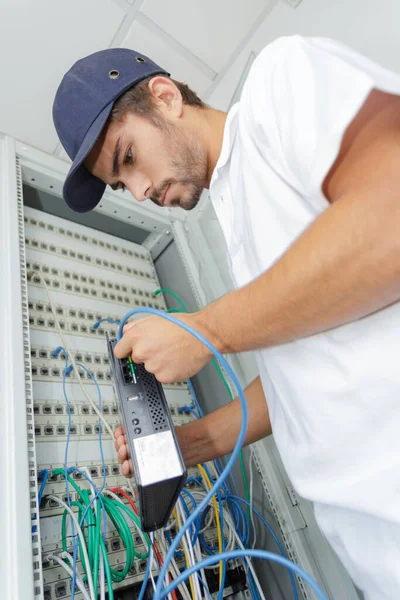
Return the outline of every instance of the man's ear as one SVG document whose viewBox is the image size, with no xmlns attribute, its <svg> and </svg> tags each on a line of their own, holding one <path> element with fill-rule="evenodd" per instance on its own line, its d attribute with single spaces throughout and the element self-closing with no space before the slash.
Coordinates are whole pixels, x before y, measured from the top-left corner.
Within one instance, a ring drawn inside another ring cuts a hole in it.
<svg viewBox="0 0 400 600">
<path fill-rule="evenodd" d="M 149 81 L 148 86 L 152 96 L 155 105 L 162 113 L 172 117 L 180 118 L 182 116 L 183 108 L 183 101 L 182 96 L 178 88 L 171 79 L 163 76 L 156 76 Z"/>
</svg>

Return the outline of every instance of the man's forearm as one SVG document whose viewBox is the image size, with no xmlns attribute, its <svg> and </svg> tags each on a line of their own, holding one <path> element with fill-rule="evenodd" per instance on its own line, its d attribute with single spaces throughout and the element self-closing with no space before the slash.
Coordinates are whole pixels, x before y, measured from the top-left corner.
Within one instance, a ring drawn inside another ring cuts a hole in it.
<svg viewBox="0 0 400 600">
<path fill-rule="evenodd" d="M 239 400 L 235 399 L 230 403 L 200 419 L 186 425 L 176 428 L 177 436 L 185 462 L 187 467 L 218 458 L 232 451 L 238 436 L 242 420 L 242 413 Z M 267 404 L 259 376 L 245 390 L 249 414 L 248 425 L 245 440 L 245 445 L 252 443 L 272 433 Z"/>
<path fill-rule="evenodd" d="M 237 352 L 274 346 L 330 329 L 370 314 L 398 300 L 400 296 L 400 211 L 399 207 L 389 208 L 383 198 L 354 198 L 341 200 L 327 209 L 303 234 L 277 263 L 250 284 L 221 298 L 198 313 L 199 329 L 223 352 Z"/>
<path fill-rule="evenodd" d="M 327 193 L 332 204 L 312 223 L 277 262 L 257 279 L 246 286 L 223 297 L 196 314 L 200 330 L 223 352 L 235 352 L 267 347 L 287 342 L 338 326 L 370 314 L 398 300 L 400 296 L 400 213 L 399 192 L 400 178 L 398 165 L 400 158 L 400 98 L 396 97 L 362 128 L 356 138 L 351 140 L 327 187 Z"/>
</svg>

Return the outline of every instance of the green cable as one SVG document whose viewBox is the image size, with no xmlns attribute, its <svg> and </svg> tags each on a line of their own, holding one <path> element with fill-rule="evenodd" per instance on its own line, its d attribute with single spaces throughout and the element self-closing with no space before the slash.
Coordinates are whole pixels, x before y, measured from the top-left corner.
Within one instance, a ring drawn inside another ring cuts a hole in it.
<svg viewBox="0 0 400 600">
<path fill-rule="evenodd" d="M 126 550 L 126 559 L 125 566 L 122 572 L 115 570 L 111 568 L 111 572 L 113 581 L 119 582 L 123 580 L 132 567 L 134 562 L 135 551 L 132 536 L 129 528 L 125 520 L 119 511 L 114 501 L 106 497 L 103 500 L 108 515 L 116 528 L 122 540 Z"/>
<path fill-rule="evenodd" d="M 105 510 L 108 516 L 113 523 L 125 547 L 126 555 L 126 563 L 122 572 L 111 568 L 104 542 L 101 535 L 101 520 L 91 507 L 87 510 L 90 501 L 91 491 L 80 488 L 69 475 L 68 480 L 79 496 L 81 502 L 77 501 L 71 502 L 71 506 L 78 507 L 78 520 L 81 521 L 84 512 L 86 511 L 85 519 L 86 527 L 82 530 L 87 547 L 89 562 L 88 567 L 92 573 L 94 589 L 98 589 L 98 575 L 100 555 L 100 550 L 103 555 L 105 572 L 110 598 L 113 599 L 112 582 L 121 582 L 132 568 L 135 558 L 145 559 L 149 556 L 150 544 L 148 536 L 144 533 L 144 538 L 147 545 L 147 552 L 142 553 L 135 550 L 132 534 L 123 512 L 133 521 L 136 527 L 140 529 L 140 521 L 133 511 L 124 504 L 102 495 Z M 69 514 L 65 509 L 62 516 L 62 549 L 67 552 L 67 542 L 66 525 Z M 85 563 L 81 541 L 78 538 L 80 559 L 84 572 L 83 580 L 87 580 L 87 568 Z M 52 474 L 61 476 L 65 473 L 64 469 L 55 469 Z"/>
<path fill-rule="evenodd" d="M 106 548 L 102 536 L 100 539 L 100 546 L 103 556 L 104 567 L 105 571 L 108 589 L 108 596 L 109 600 L 114 600 L 113 588 L 113 584 L 110 565 Z"/>
<path fill-rule="evenodd" d="M 246 501 L 248 502 L 247 509 L 247 516 L 249 523 L 251 520 L 250 493 L 244 463 L 242 450 L 240 450 L 239 457 L 240 466 L 241 474 L 245 491 Z M 228 383 L 222 372 L 216 359 L 214 357 L 211 362 L 216 370 L 226 389 L 228 393 L 231 400 L 233 400 L 232 394 Z M 182 308 L 184 312 L 188 312 L 186 307 L 184 303 L 179 296 L 175 293 L 167 289 L 162 288 L 153 293 L 157 294 L 161 292 L 168 293 L 174 297 L 178 301 Z M 179 312 L 179 309 L 168 309 L 167 312 Z"/>
<path fill-rule="evenodd" d="M 217 360 L 214 357 L 212 360 L 212 364 L 213 364 L 225 387 L 229 395 L 231 400 L 233 400 L 232 394 L 228 383 L 227 382 L 221 370 Z"/>
<path fill-rule="evenodd" d="M 176 299 L 177 301 L 181 306 L 184 312 L 188 312 L 185 305 L 178 295 L 176 294 L 172 291 L 168 289 L 164 288 L 159 288 L 161 289 L 157 289 L 154 293 L 154 295 L 158 295 L 160 293 L 165 293 L 170 295 Z"/>
<path fill-rule="evenodd" d="M 135 513 L 128 508 L 125 504 L 116 504 L 116 505 L 120 511 L 121 510 L 125 511 L 131 520 L 135 523 L 137 527 L 141 530 L 140 526 L 140 522 Z M 150 549 L 150 542 L 149 538 L 147 534 L 143 532 L 143 534 L 147 544 L 147 552 L 144 554 L 135 551 L 135 556 L 141 559 L 145 559 L 148 558 Z"/>
<path fill-rule="evenodd" d="M 170 308 L 165 312 L 170 313 L 180 313 L 183 311 L 179 308 Z"/>
</svg>

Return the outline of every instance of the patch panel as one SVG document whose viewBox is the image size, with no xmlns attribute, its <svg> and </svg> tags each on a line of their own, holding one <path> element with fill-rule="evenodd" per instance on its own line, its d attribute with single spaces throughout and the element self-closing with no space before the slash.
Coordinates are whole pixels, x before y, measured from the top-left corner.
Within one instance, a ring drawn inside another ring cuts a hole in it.
<svg viewBox="0 0 400 600">
<path fill-rule="evenodd" d="M 94 352 L 92 338 L 103 339 L 106 330 L 113 338 L 118 328 L 115 324 L 104 323 L 95 331 L 91 327 L 99 319 L 110 317 L 118 321 L 127 308 L 147 306 L 165 310 L 166 306 L 162 295 L 155 296 L 154 292 L 159 285 L 153 263 L 148 252 L 129 242 L 109 243 L 103 234 L 96 234 L 87 228 L 73 224 L 66 228 L 62 220 L 27 208 L 25 244 L 28 250 L 27 270 L 38 270 L 46 282 L 53 298 L 57 300 L 55 312 L 64 333 L 74 337 L 74 358 L 93 372 L 103 393 L 103 413 L 113 430 L 120 424 L 118 409 L 114 399 L 106 345 L 104 353 Z M 29 435 L 35 440 L 37 455 L 40 459 L 37 470 L 46 468 L 51 471 L 43 493 L 40 509 L 40 527 L 43 533 L 53 529 L 51 545 L 47 534 L 42 538 L 44 598 L 48 600 L 64 599 L 70 597 L 70 581 L 61 567 L 46 558 L 48 553 L 61 548 L 59 520 L 64 510 L 47 496 L 51 494 L 66 501 L 65 481 L 62 475 L 55 476 L 51 473 L 62 464 L 68 428 L 68 416 L 62 390 L 64 359 L 62 355 L 52 358 L 47 334 L 44 344 L 44 334 L 57 331 L 50 305 L 45 295 L 36 291 L 43 286 L 34 276 L 28 283 L 29 326 L 35 330 L 35 343 L 29 348 L 35 396 L 32 409 L 34 422 Z M 77 402 L 71 393 L 76 387 L 66 386 L 70 394 L 71 426 L 69 465 L 86 466 L 95 485 L 100 488 L 103 483 L 103 472 L 98 445 L 99 422 L 97 416 L 86 401 Z M 126 479 L 122 476 L 113 445 L 107 432 L 103 429 L 106 487 L 126 487 Z M 125 550 L 110 523 L 110 531 L 106 541 L 111 563 L 115 569 L 123 569 Z M 136 561 L 131 573 L 122 583 L 113 585 L 117 589 L 143 580 L 145 561 Z M 177 405 L 174 409 L 174 421 L 178 425 L 193 419 L 191 415 L 179 415 Z M 89 489 L 89 485 L 77 472 L 72 475 L 81 488 Z M 166 387 L 187 392 L 186 381 Z M 76 491 L 69 486 L 71 500 L 78 500 Z M 76 374 L 71 372 L 67 383 L 76 383 Z M 92 382 L 82 370 L 81 375 L 85 383 Z M 111 308 L 104 315 L 104 300 Z M 197 476 L 199 472 L 191 469 L 191 476 Z M 59 397 L 53 396 L 59 384 Z M 82 595 L 78 593 L 74 596 L 79 600 Z M 132 535 L 137 537 L 136 531 L 132 528 Z M 53 384 L 51 389 L 45 382 Z M 86 308 L 78 305 L 86 303 Z M 50 389 L 52 397 L 47 397 Z M 53 460 L 53 464 L 43 463 Z"/>
<path fill-rule="evenodd" d="M 114 253 L 148 262 L 152 262 L 149 251 L 146 255 L 141 247 L 137 246 L 135 250 L 118 245 L 114 243 L 112 244 L 86 234 L 80 234 L 79 232 L 70 230 L 65 227 L 60 227 L 55 224 L 49 223 L 37 218 L 26 215 L 25 214 L 24 219 L 25 224 L 43 231 L 46 230 L 54 234 L 90 245 L 95 248 L 103 248 Z M 134 244 L 129 245 L 134 246 Z"/>
<path fill-rule="evenodd" d="M 36 400 L 34 404 L 33 410 L 35 418 L 35 428 L 34 430 L 36 441 L 48 441 L 53 437 L 67 436 L 68 418 L 68 414 L 66 406 L 58 403 L 58 401 L 53 402 Z M 98 438 L 98 418 L 93 409 L 87 404 L 74 404 L 70 403 L 71 421 L 71 436 L 78 438 L 81 436 L 88 440 Z M 119 410 L 117 404 L 103 404 L 102 413 L 106 416 L 109 423 L 114 429 L 120 425 L 119 414 Z M 175 425 L 182 425 L 193 420 L 192 415 L 173 418 Z M 195 466 L 188 471 L 188 477 L 197 477 L 201 474 Z M 103 426 L 103 438 L 107 440 L 110 436 Z M 90 429 L 86 428 L 90 425 Z"/>
<path fill-rule="evenodd" d="M 33 381 L 47 381 L 51 378 L 52 381 L 62 382 L 63 378 L 63 372 L 65 361 L 62 352 L 56 357 L 51 357 L 51 352 L 55 349 L 52 347 L 31 345 L 31 355 L 32 375 Z M 74 353 L 75 361 L 84 363 L 85 365 L 102 385 L 112 385 L 112 379 L 109 367 L 109 361 L 107 353 L 90 353 L 83 351 Z M 187 389 L 187 381 L 165 384 L 165 388 L 180 389 Z M 83 369 L 79 369 L 80 377 L 88 384 L 95 385 L 90 377 Z M 76 374 L 72 371 L 67 377 L 67 379 L 73 381 L 77 380 Z M 92 359 L 87 361 L 88 356 Z"/>
<path fill-rule="evenodd" d="M 54 562 L 46 559 L 46 556 L 52 552 L 52 550 L 45 554 L 42 563 L 44 582 L 44 594 L 43 598 L 46 600 L 57 600 L 57 598 L 70 598 L 71 590 L 71 584 L 70 579 L 65 577 L 65 571 Z M 140 583 L 144 577 L 145 566 L 143 569 L 144 560 L 136 559 L 132 568 L 125 579 L 122 582 L 113 584 L 113 589 L 122 589 L 133 584 Z M 124 565 L 125 555 L 123 551 L 115 554 L 111 553 L 110 558 L 110 564 L 113 569 L 118 570 L 122 570 Z M 176 561 L 178 566 L 182 570 L 184 567 L 184 559 L 179 557 Z M 56 596 L 56 591 L 66 589 L 66 596 Z M 75 592 L 75 600 L 82 600 L 82 595 L 79 590 Z M 78 569 L 82 573 L 82 565 L 78 560 Z M 156 570 L 154 566 L 152 574 L 156 575 Z M 43 568 L 43 562 L 47 565 Z"/>
<path fill-rule="evenodd" d="M 156 281 L 156 276 L 153 272 L 148 270 L 149 265 L 148 263 L 141 269 L 132 268 L 131 266 L 89 255 L 75 250 L 57 246 L 53 244 L 49 244 L 45 242 L 40 242 L 34 239 L 25 238 L 25 243 L 28 248 L 45 252 L 64 258 L 72 259 L 79 263 L 102 268 L 126 275 L 149 280 Z M 46 267 L 45 273 L 57 274 L 52 268 Z"/>
<path fill-rule="evenodd" d="M 63 330 L 71 334 L 84 337 L 88 336 L 91 337 L 104 336 L 106 329 L 109 334 L 115 337 L 117 329 L 115 324 L 105 322 L 98 328 L 94 330 L 92 326 L 98 321 L 105 318 L 110 318 L 116 321 L 120 320 L 121 315 L 107 313 L 107 314 L 91 310 L 79 309 L 65 305 L 55 304 L 55 310 L 58 320 L 63 324 Z M 31 328 L 41 328 L 50 331 L 56 328 L 50 304 L 46 302 L 30 300 L 28 305 Z M 78 330 L 72 329 L 71 325 L 78 320 L 79 324 Z M 42 319 L 41 324 L 36 323 L 38 319 Z"/>
<path fill-rule="evenodd" d="M 66 440 L 68 429 L 68 414 L 66 405 L 62 404 L 57 401 L 45 401 L 35 400 L 33 409 L 35 420 L 34 434 L 37 442 L 50 441 L 56 437 L 59 442 L 63 441 L 63 436 Z M 71 438 L 79 439 L 81 437 L 89 441 L 90 439 L 97 440 L 99 431 L 98 428 L 98 418 L 92 407 L 88 404 L 82 403 L 76 404 L 70 403 L 71 421 Z M 120 425 L 118 408 L 117 404 L 103 403 L 102 412 L 106 417 L 112 428 L 114 429 Z M 103 439 L 109 439 L 110 435 L 103 425 L 102 431 Z"/>
<path fill-rule="evenodd" d="M 32 269 L 43 274 L 43 278 L 49 288 L 59 292 L 96 299 L 126 306 L 133 307 L 138 307 L 143 305 L 143 299 L 145 292 L 137 288 L 125 286 L 104 280 L 99 280 L 94 278 L 64 270 L 57 270 L 60 274 L 52 276 L 43 273 L 43 263 L 27 261 L 27 271 Z M 159 299 L 151 301 L 149 300 L 145 305 L 162 310 L 165 308 Z M 42 287 L 39 277 L 34 275 L 30 281 L 30 285 Z M 123 292 L 123 288 L 127 289 L 127 292 Z M 96 282 L 92 285 L 90 281 Z M 75 274 L 76 279 L 72 278 Z"/>
<path fill-rule="evenodd" d="M 50 494 L 54 495 L 65 501 L 66 495 L 66 489 L 65 480 L 63 475 L 52 476 L 52 471 L 59 468 L 64 468 L 63 464 L 60 463 L 56 464 L 40 464 L 39 469 L 49 469 L 49 477 L 44 489 L 41 510 L 41 517 L 61 515 L 64 510 L 56 504 L 53 505 L 46 497 Z M 127 482 L 125 477 L 121 473 L 119 464 L 115 455 L 114 461 L 107 461 L 105 465 L 106 469 L 107 487 L 126 487 Z M 102 485 L 103 481 L 102 466 L 101 461 L 95 462 L 79 461 L 79 468 L 87 467 L 90 473 L 94 483 L 99 489 Z M 72 472 L 72 478 L 77 481 L 82 489 L 90 489 L 89 483 L 85 480 L 79 472 Z M 78 500 L 77 494 L 70 485 L 69 487 L 70 495 L 72 500 Z M 134 477 L 131 482 L 135 486 Z"/>
</svg>

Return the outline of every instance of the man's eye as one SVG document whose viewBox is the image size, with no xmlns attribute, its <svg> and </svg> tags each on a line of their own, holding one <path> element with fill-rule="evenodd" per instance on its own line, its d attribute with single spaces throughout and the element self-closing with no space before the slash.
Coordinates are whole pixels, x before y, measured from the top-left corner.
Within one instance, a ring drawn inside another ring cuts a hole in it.
<svg viewBox="0 0 400 600">
<path fill-rule="evenodd" d="M 127 165 L 132 164 L 133 160 L 131 148 L 129 148 L 126 153 L 124 161 L 124 165 Z"/>
</svg>

